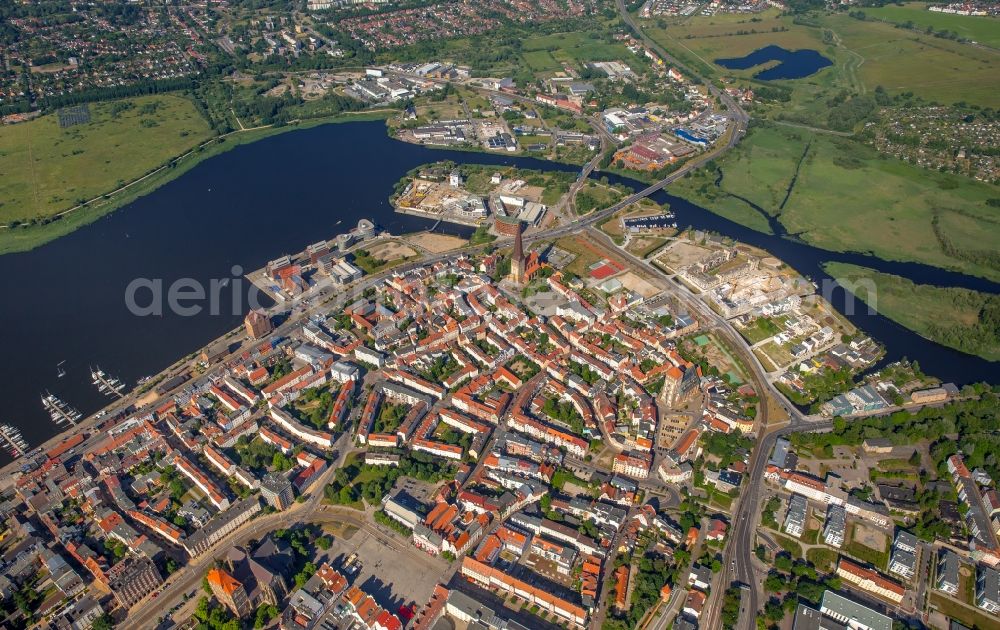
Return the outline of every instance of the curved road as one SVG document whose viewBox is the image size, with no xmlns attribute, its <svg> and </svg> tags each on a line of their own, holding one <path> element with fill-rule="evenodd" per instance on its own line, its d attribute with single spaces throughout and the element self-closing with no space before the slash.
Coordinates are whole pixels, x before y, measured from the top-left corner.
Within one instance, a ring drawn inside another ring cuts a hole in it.
<svg viewBox="0 0 1000 630">
<path fill-rule="evenodd" d="M 526 242 L 555 239 L 601 223 L 620 210 L 658 191 L 736 145 L 745 135 L 749 117 L 734 99 L 690 70 L 642 33 L 624 7 L 623 0 L 616 0 L 622 18 L 648 46 L 665 60 L 679 67 L 690 76 L 703 80 L 712 95 L 724 105 L 731 124 L 726 142 L 689 161 L 670 175 L 608 208 L 564 225 L 524 236 Z M 648 273 L 666 279 L 666 285 L 687 308 L 701 318 L 738 353 L 751 370 L 759 392 L 769 391 L 790 415 L 793 423 L 781 432 L 803 427 L 805 420 L 768 381 L 762 366 L 729 323 L 683 286 L 676 283 L 660 269 L 617 248 L 603 232 L 591 230 L 592 234 Z M 337 520 L 366 528 L 370 527 L 361 514 L 325 509 L 319 503 L 323 495 L 320 490 L 315 490 L 306 503 L 297 503 L 285 511 L 258 517 L 219 543 L 215 548 L 226 548 L 259 536 L 268 531 L 295 521 Z M 743 567 L 738 569 L 736 579 L 746 579 L 752 588 L 750 549 L 753 518 L 760 479 L 766 459 L 778 432 L 773 432 L 760 440 L 755 451 L 749 494 L 739 501 L 739 511 L 733 516 L 737 525 L 726 549 L 726 561 L 737 557 Z M 198 587 L 204 570 L 215 558 L 209 553 L 192 561 L 172 576 L 156 599 L 147 599 L 132 610 L 121 628 L 152 628 L 156 617 L 187 592 Z M 428 265 L 487 247 L 482 245 L 467 247 L 404 264 L 366 278 L 338 297 L 345 298 L 358 294 L 388 274 Z M 303 301 L 292 302 L 291 315 L 277 330 L 286 331 L 317 308 L 329 307 L 330 299 L 297 311 L 293 308 Z M 571 189 L 573 194 L 598 163 L 596 157 L 585 168 L 581 176 Z M 322 488 L 338 466 L 332 466 L 315 487 Z M 767 405 L 760 408 L 762 425 L 767 426 Z M 409 555 L 411 549 L 419 557 L 426 557 L 410 547 L 402 547 L 397 551 Z M 756 611 L 757 597 L 755 591 L 750 602 L 750 610 Z M 505 244 L 512 239 L 504 239 L 493 244 Z"/>
</svg>

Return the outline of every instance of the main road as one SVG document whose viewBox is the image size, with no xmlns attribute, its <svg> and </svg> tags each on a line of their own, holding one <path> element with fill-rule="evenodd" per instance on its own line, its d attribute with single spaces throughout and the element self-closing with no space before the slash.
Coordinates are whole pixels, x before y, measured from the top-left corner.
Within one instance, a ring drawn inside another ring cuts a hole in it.
<svg viewBox="0 0 1000 630">
<path fill-rule="evenodd" d="M 711 94 L 722 103 L 731 122 L 725 142 L 689 161 L 666 177 L 608 208 L 562 225 L 525 236 L 526 242 L 555 239 L 601 223 L 622 209 L 657 192 L 735 146 L 745 134 L 749 117 L 734 99 L 710 83 L 705 82 Z M 684 287 L 667 278 L 666 286 L 676 288 L 675 294 L 691 311 L 707 322 L 742 358 L 753 373 L 753 379 L 760 392 L 769 391 L 787 410 L 795 426 L 802 421 L 801 416 L 767 380 L 763 368 L 730 324 Z M 122 625 L 124 629 L 152 627 L 157 611 L 169 610 L 172 604 L 200 583 L 203 571 L 212 562 L 213 554 L 205 554 L 176 572 L 156 598 L 149 598 L 132 610 Z M 322 490 L 315 490 L 306 503 L 297 503 L 286 511 L 259 517 L 220 542 L 219 547 L 239 544 L 288 523 L 319 518 L 319 502 L 323 496 Z M 338 297 L 337 302 L 362 292 L 384 278 L 386 274 L 434 264 L 462 253 L 471 253 L 486 246 L 471 246 L 426 257 L 365 278 Z M 316 294 L 308 294 L 303 298 L 292 302 L 288 318 L 274 333 L 287 333 L 300 321 L 318 309 L 331 307 L 330 300 L 318 300 Z M 750 498 L 760 491 L 751 484 L 752 494 L 740 501 L 740 518 L 737 522 L 737 534 L 731 537 L 726 556 L 745 556 L 746 566 L 750 567 L 749 548 L 752 540 L 743 544 L 732 544 L 739 536 L 739 524 L 751 522 L 746 512 L 753 512 Z M 642 33 L 624 7 L 623 0 L 618 0 L 618 7 L 623 19 L 647 45 L 665 60 L 679 67 L 691 77 L 703 80 Z M 754 454 L 755 460 L 754 473 L 763 472 L 764 455 L 773 443 L 772 434 L 760 442 Z M 662 270 L 626 252 L 621 253 L 634 264 L 655 276 L 666 276 Z M 596 156 L 585 167 L 570 191 L 570 196 L 575 194 L 584 180 L 596 167 L 598 160 Z M 368 526 L 358 515 L 343 513 L 338 516 L 342 521 Z M 322 488 L 338 466 L 332 466 L 315 487 Z M 760 409 L 762 426 L 766 426 L 767 408 L 765 403 Z M 606 146 L 608 139 L 599 124 L 594 124 Z M 756 611 L 756 596 L 749 602 L 751 611 Z M 745 526 L 743 538 L 749 540 L 749 526 Z M 593 229 L 595 236 L 608 240 L 604 234 Z M 751 479 L 759 479 L 760 474 L 753 474 Z"/>
</svg>

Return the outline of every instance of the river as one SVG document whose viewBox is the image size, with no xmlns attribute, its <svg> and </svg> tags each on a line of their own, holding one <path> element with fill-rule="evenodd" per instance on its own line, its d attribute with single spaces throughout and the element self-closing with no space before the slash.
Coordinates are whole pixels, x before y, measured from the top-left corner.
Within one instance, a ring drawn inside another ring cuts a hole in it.
<svg viewBox="0 0 1000 630">
<path fill-rule="evenodd" d="M 6 303 L 0 311 L 0 338 L 7 357 L 0 365 L 3 393 L 0 420 L 18 426 L 32 447 L 59 432 L 42 409 L 39 396 L 47 389 L 88 415 L 109 402 L 91 383 L 89 366 L 96 365 L 132 384 L 142 376 L 155 374 L 240 324 L 241 314 L 134 317 L 125 304 L 126 289 L 135 278 L 162 279 L 166 287 L 179 278 L 193 278 L 206 285 L 213 279 L 232 279 L 222 291 L 225 304 L 243 283 L 232 267 L 250 271 L 281 255 L 301 251 L 305 245 L 348 230 L 365 217 L 396 234 L 427 228 L 431 221 L 395 214 L 387 201 L 394 185 L 405 172 L 429 161 L 442 160 L 576 171 L 575 167 L 530 158 L 440 150 L 398 142 L 388 137 L 381 121 L 316 126 L 273 136 L 210 158 L 177 179 L 92 224 L 30 252 L 0 256 L 0 287 Z M 662 191 L 652 198 L 672 205 L 679 225 L 712 230 L 766 250 L 817 282 L 827 278 L 819 264 L 828 260 L 851 262 L 926 282 L 996 291 L 996 283 L 921 265 L 885 262 L 866 256 L 826 252 L 793 240 L 755 232 Z M 960 384 L 982 380 L 1000 383 L 1000 365 L 938 346 L 878 315 L 856 314 L 850 320 L 888 347 L 889 360 L 905 356 L 919 361 L 926 372 Z M 645 185 L 612 175 L 611 179 L 639 190 Z M 832 297 L 839 310 L 844 305 L 840 290 Z M 443 229 L 468 234 L 468 229 L 444 225 Z M 65 377 L 56 375 L 61 361 Z"/>
</svg>

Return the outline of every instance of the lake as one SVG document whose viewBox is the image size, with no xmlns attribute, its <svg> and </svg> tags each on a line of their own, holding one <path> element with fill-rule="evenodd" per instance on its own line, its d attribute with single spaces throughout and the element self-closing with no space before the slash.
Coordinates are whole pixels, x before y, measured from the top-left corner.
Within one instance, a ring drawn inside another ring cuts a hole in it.
<svg viewBox="0 0 1000 630">
<path fill-rule="evenodd" d="M 350 229 L 361 218 L 368 218 L 396 234 L 428 228 L 431 221 L 394 213 L 387 200 L 396 182 L 410 169 L 435 159 L 578 172 L 578 167 L 504 155 L 438 150 L 399 142 L 387 137 L 383 121 L 323 125 L 273 136 L 210 158 L 175 180 L 94 223 L 32 251 L 0 256 L 0 290 L 6 301 L 0 312 L 0 342 L 7 353 L 0 365 L 3 398 L 0 420 L 18 426 L 32 447 L 58 433 L 40 404 L 40 394 L 47 389 L 89 415 L 108 403 L 92 386 L 89 367 L 95 365 L 133 384 L 142 376 L 155 374 L 240 324 L 242 315 L 133 316 L 125 306 L 126 287 L 136 278 L 163 279 L 165 286 L 180 278 L 192 278 L 207 284 L 211 279 L 240 278 L 232 270 L 235 264 L 247 271 L 260 268 L 269 260 L 302 250 L 306 245 Z M 819 265 L 828 259 L 854 262 L 918 281 L 996 291 L 996 283 L 918 264 L 885 262 L 868 256 L 827 252 L 787 238 L 755 232 L 662 191 L 652 198 L 671 205 L 679 225 L 712 230 L 766 250 L 820 283 L 826 277 Z M 986 380 L 1000 383 L 1000 365 L 936 345 L 878 315 L 856 314 L 849 319 L 888 347 L 888 358 L 916 358 L 927 372 L 958 383 Z M 613 175 L 610 179 L 638 190 L 646 185 Z M 232 297 L 237 281 L 223 289 L 223 303 Z M 842 308 L 843 292 L 836 292 L 833 304 Z M 443 225 L 443 229 L 468 234 L 468 229 Z M 65 377 L 57 377 L 57 365 L 64 360 Z"/>
<path fill-rule="evenodd" d="M 727 69 L 744 70 L 775 61 L 779 63 L 754 75 L 756 79 L 765 80 L 797 79 L 809 76 L 828 66 L 832 65 L 832 61 L 815 50 L 805 49 L 790 51 L 775 45 L 770 45 L 752 52 L 744 57 L 715 59 L 715 63 Z"/>
</svg>

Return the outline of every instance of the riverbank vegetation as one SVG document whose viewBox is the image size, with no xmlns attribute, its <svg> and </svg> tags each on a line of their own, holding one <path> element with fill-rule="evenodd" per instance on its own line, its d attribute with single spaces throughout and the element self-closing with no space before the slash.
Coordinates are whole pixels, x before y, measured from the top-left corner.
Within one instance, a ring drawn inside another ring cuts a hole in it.
<svg viewBox="0 0 1000 630">
<path fill-rule="evenodd" d="M 162 165 L 165 161 L 193 148 L 213 135 L 210 126 L 190 100 L 172 95 L 154 95 L 88 105 L 89 121 L 61 127 L 59 114 L 50 114 L 25 122 L 0 128 L 0 223 L 16 226 L 41 223 L 56 213 L 110 191 Z"/>
<path fill-rule="evenodd" d="M 989 210 L 987 200 L 1000 197 L 1000 187 L 922 168 L 881 155 L 856 140 L 765 122 L 754 122 L 746 138 L 733 150 L 670 187 L 671 193 L 681 196 L 756 230 L 767 217 L 775 217 L 787 232 L 814 246 L 833 251 L 869 252 L 886 260 L 914 261 L 993 279 L 1000 279 L 1000 259 L 984 245 L 1000 241 L 1000 223 Z"/>
<path fill-rule="evenodd" d="M 915 283 L 908 279 L 863 267 L 841 263 L 827 263 L 824 268 L 832 277 L 845 286 L 857 286 L 856 296 L 870 305 L 880 313 L 926 338 L 946 346 L 993 361 L 1000 360 L 1000 296 L 954 287 L 948 288 Z M 875 294 L 870 296 L 867 286 L 874 288 Z"/>
<path fill-rule="evenodd" d="M 384 111 L 372 112 L 362 111 L 291 122 L 290 124 L 258 127 L 241 131 L 232 131 L 220 136 L 211 136 L 196 146 L 168 156 L 161 156 L 161 162 L 143 171 L 118 190 L 121 170 L 115 180 L 105 178 L 105 187 L 100 189 L 82 206 L 71 200 L 60 206 L 50 208 L 50 215 L 36 215 L 33 219 L 17 220 L 12 227 L 0 228 L 0 255 L 30 250 L 70 233 L 128 204 L 179 177 L 205 160 L 240 146 L 288 131 L 303 129 L 322 124 L 384 119 L 388 113 Z M 48 166 L 57 172 L 65 170 L 66 156 L 54 154 Z M 16 188 L 26 186 L 24 177 L 32 175 L 19 164 L 15 176 L 19 178 L 10 184 Z M 0 147 L 6 142 L 10 132 L 30 123 L 22 123 L 0 128 Z M 0 175 L 6 175 L 6 151 L 0 148 Z M 129 139 L 145 150 L 146 136 L 134 136 Z M 7 204 L 6 199 L 0 194 L 0 217 Z M 149 99 L 173 98 L 184 101 L 181 97 L 160 95 Z M 6 177 L 0 177 L 0 192 L 8 181 Z M 88 144 L 87 156 L 95 157 Z M 98 108 L 105 104 L 91 104 L 90 108 Z M 88 184 L 94 181 L 81 174 Z M 0 225 L 12 225 L 5 222 L 0 218 Z M 113 108 L 118 102 L 107 104 Z M 32 140 L 32 152 L 36 148 Z"/>
</svg>

